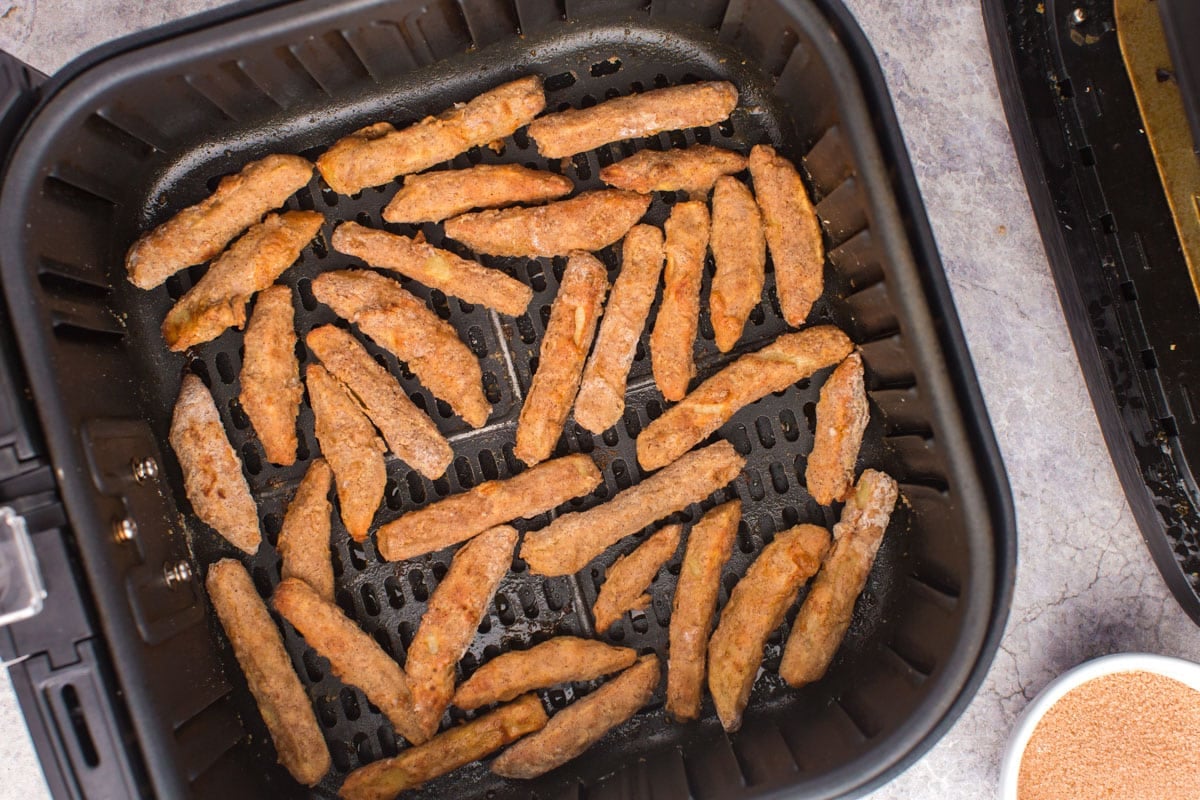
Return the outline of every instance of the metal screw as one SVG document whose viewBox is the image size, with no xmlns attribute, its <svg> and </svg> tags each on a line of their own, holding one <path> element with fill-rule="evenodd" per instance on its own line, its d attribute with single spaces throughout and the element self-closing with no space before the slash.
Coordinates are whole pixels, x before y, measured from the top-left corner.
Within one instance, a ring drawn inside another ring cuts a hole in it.
<svg viewBox="0 0 1200 800">
<path fill-rule="evenodd" d="M 193 574 L 191 566 L 186 560 L 173 563 L 165 563 L 163 569 L 163 575 L 166 586 L 170 589 L 174 589 L 187 582 L 191 579 Z"/>
<path fill-rule="evenodd" d="M 146 457 L 141 459 L 133 459 L 131 463 L 131 469 L 134 479 L 139 483 L 143 483 L 148 480 L 152 480 L 157 477 L 159 470 L 156 460 L 152 457 Z"/>
<path fill-rule="evenodd" d="M 1087 20 L 1087 11 L 1081 7 L 1078 7 L 1073 10 L 1071 17 L 1071 21 L 1076 25 L 1081 24 Z"/>
<path fill-rule="evenodd" d="M 119 542 L 128 542 L 136 538 L 138 531 L 137 525 L 135 521 L 127 517 L 118 518 L 113 521 L 113 530 L 114 538 Z"/>
</svg>

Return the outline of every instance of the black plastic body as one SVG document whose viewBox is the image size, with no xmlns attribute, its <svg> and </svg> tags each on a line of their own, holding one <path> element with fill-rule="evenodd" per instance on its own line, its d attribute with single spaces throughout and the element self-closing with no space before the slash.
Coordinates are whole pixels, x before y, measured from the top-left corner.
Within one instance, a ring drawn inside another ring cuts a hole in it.
<svg viewBox="0 0 1200 800">
<path fill-rule="evenodd" d="M 1187 613 L 1200 624 L 1200 520 L 1193 466 L 1200 457 L 1200 399 L 1194 389 L 1200 373 L 1200 310 L 1124 65 L 1114 27 L 1112 2 L 1074 3 L 985 0 L 984 9 L 996 70 L 1014 141 L 1072 337 L 1104 436 L 1136 521 L 1163 577 Z M 1086 9 L 1082 27 L 1071 21 L 1075 7 Z M 1094 43 L 1079 45 L 1071 37 L 1076 27 L 1081 41 L 1096 35 Z"/>
<path fill-rule="evenodd" d="M 120 717 L 140 791 L 166 797 L 303 796 L 277 764 L 257 712 L 199 586 L 207 563 L 231 552 L 190 514 L 165 436 L 181 373 L 191 369 L 209 382 L 260 502 L 264 529 L 272 546 L 285 504 L 315 448 L 310 410 L 301 410 L 302 463 L 283 470 L 268 465 L 236 402 L 241 334 L 232 331 L 186 357 L 165 353 L 157 330 L 164 311 L 204 270 L 191 269 L 151 293 L 138 292 L 123 279 L 122 253 L 137 234 L 210 191 L 215 179 L 270 151 L 315 153 L 341 135 L 380 117 L 404 124 L 531 70 L 546 77 L 551 107 L 701 78 L 729 78 L 740 86 L 743 107 L 727 125 L 606 147 L 567 162 L 545 163 L 521 132 L 500 153 L 477 149 L 452 162 L 517 161 L 562 171 L 589 189 L 601 165 L 639 149 L 708 141 L 742 150 L 768 140 L 801 164 L 816 195 L 830 253 L 829 287 L 813 316 L 843 326 L 863 348 L 875 417 L 860 461 L 896 474 L 906 497 L 830 677 L 796 693 L 766 675 L 758 683 L 742 732 L 726 737 L 710 711 L 693 726 L 671 725 L 656 702 L 581 759 L 530 784 L 505 783 L 477 764 L 428 785 L 426 797 L 833 797 L 862 793 L 895 775 L 931 746 L 970 701 L 999 641 L 1012 589 L 1016 536 L 1007 484 L 882 79 L 860 32 L 835 2 L 471 3 L 361 2 L 299 2 L 133 41 L 55 84 L 22 133 L 0 193 L 0 267 L 85 579 L 127 718 Z M 511 455 L 513 424 L 563 262 L 483 259 L 533 285 L 536 297 L 526 317 L 505 319 L 407 283 L 477 349 L 496 410 L 486 429 L 470 433 L 387 355 L 377 353 L 451 438 L 457 460 L 439 481 L 423 480 L 393 458 L 381 521 L 482 480 L 520 469 Z M 749 457 L 744 475 L 700 508 L 736 494 L 747 513 L 720 599 L 774 532 L 798 521 L 833 522 L 804 492 L 802 477 L 819 377 L 745 409 L 719 432 Z M 439 553 L 394 566 L 378 560 L 371 544 L 353 545 L 335 518 L 334 555 L 340 605 L 399 658 L 451 554 Z M 541 580 L 514 562 L 462 667 L 464 674 L 493 654 L 563 632 L 591 633 L 588 610 L 603 568 L 640 538 L 620 543 L 576 578 Z M 285 638 L 331 746 L 336 768 L 314 794 L 329 797 L 347 771 L 402 747 L 361 693 L 332 679 L 327 665 L 286 625 Z M 603 466 L 604 486 L 561 510 L 594 505 L 640 478 L 632 445 L 638 431 L 663 408 L 642 356 L 634 365 L 627 418 L 598 438 L 569 425 L 559 451 L 587 451 Z M 332 318 L 306 287 L 315 273 L 351 263 L 324 245 L 337 219 L 375 224 L 393 186 L 337 198 L 315 178 L 288 206 L 322 209 L 330 220 L 321 238 L 281 280 L 294 287 L 300 333 Z M 675 561 L 659 576 L 649 612 L 617 623 L 604 637 L 663 655 Z M 757 347 L 782 330 L 769 277 L 767 295 L 737 352 Z M 279 577 L 275 548 L 265 545 L 249 566 L 264 595 Z M 729 359 L 716 353 L 705 319 L 696 355 L 702 377 Z M 193 564 L 197 579 L 172 591 L 162 581 L 162 566 L 180 560 Z M 130 478 L 130 460 L 149 456 L 165 467 L 157 484 Z M 134 542 L 115 542 L 109 525 L 123 515 L 138 521 Z M 542 693 L 551 712 L 591 684 Z M 768 674 L 777 663 L 784 627 L 768 646 Z M 672 199 L 658 198 L 648 218 L 661 223 Z M 616 249 L 600 255 L 615 270 Z"/>
</svg>

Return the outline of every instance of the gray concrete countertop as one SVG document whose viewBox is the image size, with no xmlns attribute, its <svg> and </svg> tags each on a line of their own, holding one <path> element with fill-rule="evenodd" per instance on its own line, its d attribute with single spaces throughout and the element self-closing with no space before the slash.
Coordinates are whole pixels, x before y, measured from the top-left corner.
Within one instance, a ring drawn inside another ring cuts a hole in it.
<svg viewBox="0 0 1200 800">
<path fill-rule="evenodd" d="M 1058 673 L 1090 657 L 1118 651 L 1149 651 L 1200 660 L 1200 633 L 1174 602 L 1152 564 L 1133 521 L 1105 449 L 1072 346 L 1026 194 L 999 99 L 977 0 L 926 0 L 898 3 L 875 0 L 846 0 L 873 45 L 887 79 L 1011 481 L 1020 533 L 1019 568 L 1014 604 L 1002 646 L 979 695 L 941 743 L 902 776 L 872 796 L 875 800 L 973 798 L 993 796 L 1004 741 L 1015 719 L 1030 698 Z M 113 37 L 220 4 L 211 0 L 22 0 L 0 4 L 0 47 L 51 73 L 71 58 Z M 0 764 L 0 796 L 33 800 L 47 793 L 37 764 L 22 723 L 5 674 L 0 684 Z"/>
</svg>

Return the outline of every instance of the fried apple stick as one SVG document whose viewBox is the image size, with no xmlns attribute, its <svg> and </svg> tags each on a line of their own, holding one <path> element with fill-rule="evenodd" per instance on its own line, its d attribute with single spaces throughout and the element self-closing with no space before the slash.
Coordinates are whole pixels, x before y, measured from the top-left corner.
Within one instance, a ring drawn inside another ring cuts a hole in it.
<svg viewBox="0 0 1200 800">
<path fill-rule="evenodd" d="M 575 419 L 581 426 L 595 434 L 600 434 L 620 420 L 625 406 L 624 398 L 629 370 L 636 353 L 637 343 L 654 300 L 663 263 L 663 235 L 657 227 L 639 224 L 634 226 L 625 237 L 622 247 L 622 266 L 604 310 L 593 351 L 584 371 L 575 405 Z"/>
<path fill-rule="evenodd" d="M 481 305 L 511 316 L 518 316 L 524 313 L 532 296 L 532 289 L 497 269 L 492 269 L 429 244 L 420 237 L 415 239 L 365 227 L 349 220 L 339 225 L 333 234 L 332 245 L 337 250 L 360 259 L 372 266 L 390 270 L 470 303 Z"/>
<path fill-rule="evenodd" d="M 855 466 L 865 430 L 869 421 L 868 399 L 865 390 L 862 357 L 857 353 L 850 353 L 830 375 L 821 389 L 816 409 L 816 428 L 813 447 L 806 464 L 805 476 L 808 492 L 822 505 L 829 505 L 835 501 L 844 501 L 853 487 Z"/>
<path fill-rule="evenodd" d="M 259 295 L 244 338 L 245 355 L 239 379 L 241 386 L 239 400 L 261 442 L 268 461 L 285 466 L 295 463 L 297 444 L 296 422 L 303 393 L 295 347 L 297 339 L 295 332 L 291 290 L 287 286 L 277 285 L 263 290 Z"/>
<path fill-rule="evenodd" d="M 590 349 L 608 286 L 605 267 L 589 253 L 577 252 L 570 255 L 541 344 L 538 366 L 519 416 L 514 455 L 530 466 L 549 458 L 561 433 L 576 397 L 585 361 Z"/>
<path fill-rule="evenodd" d="M 334 580 L 330 552 L 331 515 L 332 507 L 328 499 L 332 478 L 332 472 L 326 461 L 320 457 L 312 462 L 287 510 L 279 536 L 277 548 L 282 558 L 281 578 L 293 577 L 304 581 L 324 600 L 332 602 L 334 595 Z"/>
<path fill-rule="evenodd" d="M 453 705 L 464 710 L 471 710 L 488 704 L 510 700 L 525 692 L 567 682 L 593 680 L 629 667 L 638 659 L 635 650 L 571 636 L 557 636 L 526 650 L 511 651 L 500 655 L 486 663 L 458 687 L 453 699 Z"/>
<path fill-rule="evenodd" d="M 131 283 L 142 289 L 153 289 L 181 269 L 208 261 L 220 253 L 230 241 L 261 219 L 266 212 L 281 207 L 290 196 L 308 183 L 314 167 L 306 159 L 292 155 L 270 155 L 244 167 L 239 173 L 223 178 L 214 193 L 197 205 L 186 208 L 136 241 L 128 251 L 125 262 Z"/>
<path fill-rule="evenodd" d="M 281 763 L 299 783 L 312 787 L 329 771 L 331 759 L 308 696 L 295 672 L 280 635 L 248 572 L 238 561 L 226 558 L 209 567 L 206 585 L 207 592 L 265 722 Z"/>
<path fill-rule="evenodd" d="M 555 576 L 577 572 L 609 546 L 652 523 L 705 498 L 737 477 L 745 462 L 729 442 L 722 441 L 686 455 L 671 465 L 604 503 L 586 511 L 562 514 L 544 529 L 527 533 L 520 554 L 534 573 Z"/>
<path fill-rule="evenodd" d="M 541 79 L 537 76 L 526 76 L 483 93 L 464 104 L 457 105 L 434 117 L 428 117 L 400 131 L 386 121 L 372 124 L 339 140 L 317 159 L 317 167 L 329 187 L 341 194 L 353 194 L 367 187 L 384 184 L 397 176 L 422 171 L 450 159 L 474 146 L 483 146 L 508 136 L 531 121 L 546 106 Z"/>
<path fill-rule="evenodd" d="M 839 362 L 852 351 L 853 345 L 846 335 L 833 326 L 818 326 L 796 333 L 782 335 L 770 344 L 755 352 L 744 355 L 707 379 L 681 401 L 647 426 L 637 439 L 638 462 L 646 470 L 656 469 L 675 460 L 724 424 L 740 409 L 773 392 L 781 391 L 818 370 Z"/>
<path fill-rule="evenodd" d="M 599 147 L 610 142 L 650 136 L 666 131 L 709 126 L 726 119 L 737 105 L 738 93 L 733 83 L 710 81 L 654 90 L 609 100 L 586 109 L 570 109 L 539 118 L 530 125 L 529 134 L 535 140 L 540 155 L 546 158 L 562 158 Z"/>
<path fill-rule="evenodd" d="M 740 338 L 749 315 L 761 300 L 764 283 L 766 248 L 761 215 L 749 189 L 737 179 L 728 176 L 717 179 L 712 198 L 712 227 L 710 244 L 716 268 L 712 281 L 710 300 L 710 316 L 718 349 L 727 353 Z"/>
<path fill-rule="evenodd" d="M 778 534 L 763 550 L 734 588 L 708 645 L 708 683 L 718 715 L 726 732 L 738 730 L 763 654 L 763 648 L 772 631 L 780 625 L 803 584 L 816 572 L 829 546 L 829 533 L 823 528 L 813 525 L 800 525 Z"/>
<path fill-rule="evenodd" d="M 514 164 L 481 164 L 467 169 L 430 172 L 406 177 L 402 187 L 383 210 L 382 215 L 387 222 L 406 223 L 438 222 L 477 208 L 497 208 L 517 204 L 531 204 L 559 198 L 568 194 L 575 188 L 571 179 L 555 173 L 532 169 Z"/>
<path fill-rule="evenodd" d="M 652 368 L 656 383 L 665 398 L 670 401 L 680 400 L 686 395 L 688 384 L 695 373 L 693 351 L 698 326 L 701 284 L 708 243 L 710 222 L 707 208 L 703 202 L 689 201 L 675 206 L 664 226 L 666 261 L 663 296 L 650 341 Z"/>
<path fill-rule="evenodd" d="M 661 567 L 677 550 L 683 527 L 679 525 L 668 525 L 651 536 L 631 553 L 620 557 L 606 572 L 605 580 L 592 609 L 596 632 L 603 633 L 627 611 L 635 609 L 644 610 L 653 599 L 645 591 Z"/>
<path fill-rule="evenodd" d="M 598 190 L 583 193 L 572 198 L 536 206 L 474 212 L 449 219 L 445 223 L 445 235 L 463 243 L 476 252 L 500 256 L 539 257 L 566 255 L 575 250 L 596 251 L 620 239 L 645 213 L 651 201 L 650 196 L 615 190 Z"/>
<path fill-rule="evenodd" d="M 377 533 L 377 550 L 385 560 L 402 560 L 438 550 L 468 539 L 491 527 L 522 517 L 532 517 L 554 508 L 570 499 L 590 492 L 600 484 L 602 476 L 591 458 L 583 454 L 574 454 L 547 461 L 506 480 L 486 481 L 461 494 L 448 497 L 417 510 L 408 512 L 397 519 L 382 526 Z"/>
<path fill-rule="evenodd" d="M 676 720 L 685 721 L 699 718 L 705 674 L 706 649 L 713 626 L 718 598 L 721 571 L 731 552 L 741 518 L 741 501 L 735 500 L 713 508 L 693 526 L 688 536 L 688 542 L 675 591 L 669 630 L 669 653 L 666 709 Z"/>
<path fill-rule="evenodd" d="M 325 325 L 312 330 L 305 339 L 309 347 L 328 370 L 349 389 L 353 398 L 382 434 L 392 452 L 423 475 L 433 480 L 444 474 L 453 457 L 451 447 L 430 417 L 415 406 L 396 381 L 366 350 L 353 335 L 335 326 Z"/>
<path fill-rule="evenodd" d="M 736 152 L 709 145 L 697 144 L 686 148 L 661 151 L 646 149 L 600 170 L 601 180 L 616 188 L 645 193 L 656 191 L 684 191 L 693 199 L 704 199 L 719 177 L 739 172 L 746 168 L 746 158 Z"/>
<path fill-rule="evenodd" d="M 425 741 L 413 711 L 411 694 L 404 671 L 379 645 L 373 638 L 355 625 L 336 604 L 323 600 L 304 582 L 294 578 L 286 578 L 277 586 L 271 604 L 305 639 L 312 648 L 328 659 L 335 676 L 345 683 L 356 686 L 362 690 L 370 702 L 377 706 L 404 738 L 416 745 Z"/>
<path fill-rule="evenodd" d="M 798 687 L 820 679 L 829 667 L 850 625 L 856 601 L 865 586 L 898 496 L 898 486 L 892 478 L 884 473 L 868 469 L 862 475 L 853 493 L 849 497 L 834 531 L 834 542 L 793 625 L 785 647 L 779 673 L 791 686 Z"/>
<path fill-rule="evenodd" d="M 211 394 L 199 377 L 189 374 L 184 376 L 173 414 L 169 437 L 170 443 L 178 458 L 183 475 L 185 492 L 197 516 L 233 545 L 250 555 L 257 553 L 261 538 L 257 509 L 242 471 L 242 463 L 230 444 Z"/>
</svg>

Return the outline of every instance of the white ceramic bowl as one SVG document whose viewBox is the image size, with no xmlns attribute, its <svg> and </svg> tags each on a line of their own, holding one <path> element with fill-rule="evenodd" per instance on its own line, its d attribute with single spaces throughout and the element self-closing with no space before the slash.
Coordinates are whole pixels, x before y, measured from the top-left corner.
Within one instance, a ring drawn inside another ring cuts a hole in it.
<svg viewBox="0 0 1200 800">
<path fill-rule="evenodd" d="M 1017 788 L 1020 765 L 1024 751 L 1037 725 L 1048 710 L 1067 693 L 1086 682 L 1108 674 L 1135 671 L 1151 672 L 1171 678 L 1200 691 L 1200 664 L 1173 657 L 1139 653 L 1124 653 L 1095 658 L 1069 670 L 1050 682 L 1029 704 L 1018 719 L 1010 735 L 1001 764 L 999 788 L 999 800 L 1017 800 Z"/>
</svg>

